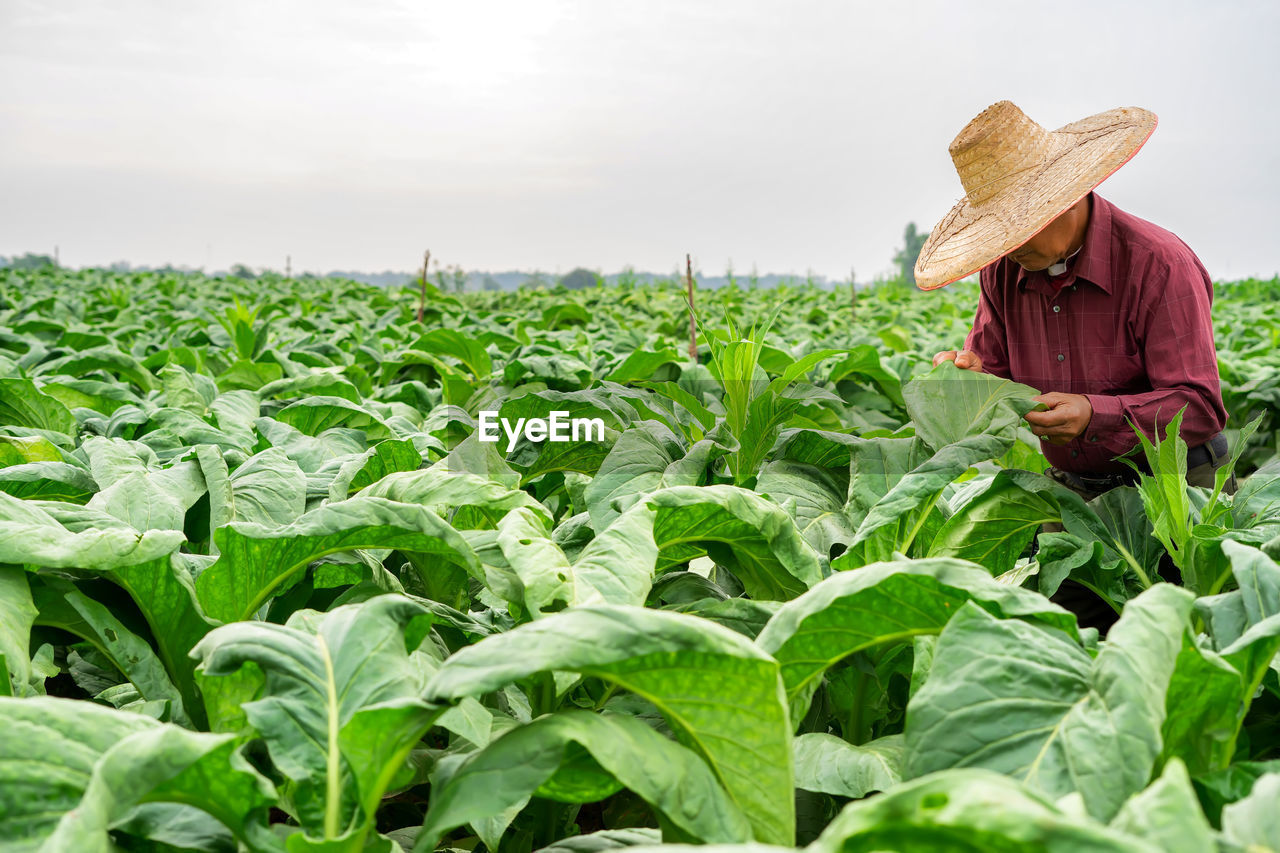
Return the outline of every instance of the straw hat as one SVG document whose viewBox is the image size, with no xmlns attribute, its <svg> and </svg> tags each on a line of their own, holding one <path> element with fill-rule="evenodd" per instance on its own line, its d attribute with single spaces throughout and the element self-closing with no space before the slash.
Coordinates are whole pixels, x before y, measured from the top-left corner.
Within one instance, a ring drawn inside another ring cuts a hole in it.
<svg viewBox="0 0 1280 853">
<path fill-rule="evenodd" d="M 1074 205 L 1137 153 L 1156 128 L 1156 114 L 1136 107 L 1113 109 L 1047 132 L 1009 101 L 1000 101 L 980 113 L 954 139 L 948 149 L 966 194 L 931 232 L 915 264 L 916 285 L 923 290 L 936 289 L 970 275 L 1024 244 L 1053 220 Z"/>
</svg>

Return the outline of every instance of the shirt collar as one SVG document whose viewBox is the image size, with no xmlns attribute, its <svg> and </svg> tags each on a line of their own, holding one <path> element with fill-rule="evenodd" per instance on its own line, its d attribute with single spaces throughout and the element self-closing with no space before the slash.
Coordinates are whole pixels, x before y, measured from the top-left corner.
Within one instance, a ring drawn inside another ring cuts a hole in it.
<svg viewBox="0 0 1280 853">
<path fill-rule="evenodd" d="M 1110 272 L 1110 260 L 1112 229 L 1112 205 L 1095 193 L 1090 193 L 1090 218 L 1086 230 L 1085 241 L 1072 264 L 1070 272 L 1077 278 L 1090 282 L 1108 294 L 1112 294 L 1112 284 Z M 1047 287 L 1047 276 L 1042 272 L 1030 273 L 1018 266 L 1016 276 L 1018 287 L 1025 287 L 1029 281 L 1043 280 Z"/>
</svg>

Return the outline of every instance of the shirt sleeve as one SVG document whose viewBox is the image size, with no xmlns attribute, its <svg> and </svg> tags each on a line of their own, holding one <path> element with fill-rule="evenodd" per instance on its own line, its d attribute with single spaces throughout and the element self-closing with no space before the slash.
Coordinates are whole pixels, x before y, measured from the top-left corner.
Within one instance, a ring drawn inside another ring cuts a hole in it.
<svg viewBox="0 0 1280 853">
<path fill-rule="evenodd" d="M 964 344 L 964 348 L 978 355 L 982 362 L 984 372 L 1007 379 L 1011 379 L 1005 322 L 991 294 L 994 288 L 994 277 L 992 265 L 980 271 L 980 299 L 973 324 Z"/>
<path fill-rule="evenodd" d="M 1127 452 L 1139 442 L 1128 422 L 1135 424 L 1149 439 L 1163 438 L 1166 425 L 1185 407 L 1180 434 L 1190 448 L 1205 443 L 1225 427 L 1226 415 L 1222 400 L 1211 316 L 1212 284 L 1205 270 L 1192 256 L 1153 270 L 1155 280 L 1148 283 L 1153 297 L 1144 312 L 1146 322 L 1141 334 L 1143 361 L 1152 390 L 1148 392 L 1120 395 L 1086 394 L 1094 411 L 1083 439 L 1118 456 Z"/>
</svg>

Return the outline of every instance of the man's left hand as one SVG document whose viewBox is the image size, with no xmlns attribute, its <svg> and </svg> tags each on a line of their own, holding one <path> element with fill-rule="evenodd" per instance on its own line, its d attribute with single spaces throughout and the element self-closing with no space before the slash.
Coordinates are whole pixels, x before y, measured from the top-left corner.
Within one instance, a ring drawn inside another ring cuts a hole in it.
<svg viewBox="0 0 1280 853">
<path fill-rule="evenodd" d="M 1049 410 L 1030 412 L 1024 416 L 1034 434 L 1055 445 L 1065 445 L 1079 436 L 1086 430 L 1091 420 L 1093 411 L 1087 396 L 1081 395 L 1052 392 L 1032 399 L 1047 406 Z"/>
</svg>

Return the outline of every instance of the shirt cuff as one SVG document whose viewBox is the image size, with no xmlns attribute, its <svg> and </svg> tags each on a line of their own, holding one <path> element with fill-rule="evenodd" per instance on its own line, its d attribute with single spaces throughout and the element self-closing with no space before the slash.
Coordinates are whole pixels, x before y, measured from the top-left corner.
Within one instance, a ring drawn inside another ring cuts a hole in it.
<svg viewBox="0 0 1280 853">
<path fill-rule="evenodd" d="M 1121 431 L 1127 428 L 1120 399 L 1113 395 L 1085 395 L 1089 401 L 1093 411 L 1091 419 L 1082 437 L 1085 442 L 1091 444 L 1104 443 L 1110 435 Z"/>
</svg>

